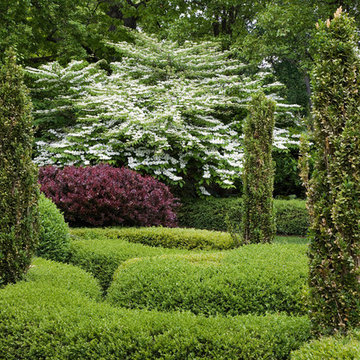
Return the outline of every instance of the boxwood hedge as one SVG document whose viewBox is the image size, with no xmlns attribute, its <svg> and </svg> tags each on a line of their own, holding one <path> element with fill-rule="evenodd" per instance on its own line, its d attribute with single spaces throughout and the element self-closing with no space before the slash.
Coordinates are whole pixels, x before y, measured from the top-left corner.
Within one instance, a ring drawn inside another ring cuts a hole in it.
<svg viewBox="0 0 360 360">
<path fill-rule="evenodd" d="M 304 344 L 300 349 L 292 353 L 291 358 L 293 360 L 319 360 L 330 359 L 353 360 L 360 360 L 360 332 L 358 331 L 346 337 L 325 337 L 319 340 Z"/>
<path fill-rule="evenodd" d="M 61 288 L 70 291 L 78 291 L 82 296 L 87 296 L 96 300 L 101 300 L 101 289 L 96 279 L 84 270 L 72 265 L 64 264 L 40 258 L 33 259 L 33 262 L 26 276 L 26 280 L 32 282 L 37 286 L 37 284 L 41 284 L 45 286 L 49 286 Z"/>
<path fill-rule="evenodd" d="M 286 312 L 290 314 L 305 314 L 304 298 L 307 288 L 307 261 L 305 245 L 275 245 L 250 245 L 231 251 L 205 254 L 169 255 L 136 259 L 131 259 L 120 265 L 114 277 L 114 281 L 108 291 L 107 300 L 112 304 L 129 308 L 139 308 L 154 309 L 162 311 L 183 310 L 189 310 L 196 314 L 217 315 L 235 315 L 248 313 L 261 314 L 268 312 Z"/>
<path fill-rule="evenodd" d="M 179 226 L 183 227 L 221 231 L 227 231 L 228 227 L 226 220 L 231 223 L 234 228 L 239 228 L 241 224 L 242 212 L 242 200 L 238 198 L 207 198 L 205 199 L 188 199 L 182 200 L 183 205 L 178 210 L 178 216 Z M 282 235 L 293 235 L 306 236 L 309 222 L 309 220 L 304 200 L 275 200 L 274 202 L 276 227 L 277 227 L 277 234 Z"/>
<path fill-rule="evenodd" d="M 71 229 L 72 237 L 70 252 L 70 263 L 80 267 L 89 272 L 98 280 L 103 290 L 106 291 L 112 281 L 112 277 L 119 264 L 127 260 L 132 258 L 152 256 L 175 253 L 187 253 L 187 250 L 158 248 L 148 246 L 140 244 L 130 243 L 117 237 L 117 230 L 105 229 Z"/>
<path fill-rule="evenodd" d="M 288 359 L 290 352 L 309 339 L 310 325 L 307 317 L 290 317 L 282 315 L 223 317 L 206 318 L 188 313 L 160 313 L 155 311 L 116 309 L 105 303 L 98 303 L 86 297 L 80 296 L 78 292 L 67 291 L 62 288 L 29 282 L 21 282 L 0 290 L 0 358 L 9 360 L 70 359 L 196 359 Z"/>
<path fill-rule="evenodd" d="M 69 226 L 65 221 L 63 215 L 53 202 L 42 194 L 41 194 L 38 202 L 39 208 L 39 220 L 40 224 L 39 237 L 39 243 L 36 249 L 36 255 L 52 260 L 65 262 L 68 258 L 70 249 L 70 241 Z"/>
<path fill-rule="evenodd" d="M 234 243 L 232 238 L 229 233 L 223 232 L 213 231 L 194 229 L 190 229 L 158 227 L 150 227 L 130 228 L 108 227 L 110 228 L 80 229 L 74 229 L 73 234 L 84 239 L 93 239 L 105 237 L 109 239 L 119 239 L 135 243 L 139 243 L 151 246 L 170 248 L 176 248 L 194 250 L 224 250 L 234 248 Z"/>
</svg>

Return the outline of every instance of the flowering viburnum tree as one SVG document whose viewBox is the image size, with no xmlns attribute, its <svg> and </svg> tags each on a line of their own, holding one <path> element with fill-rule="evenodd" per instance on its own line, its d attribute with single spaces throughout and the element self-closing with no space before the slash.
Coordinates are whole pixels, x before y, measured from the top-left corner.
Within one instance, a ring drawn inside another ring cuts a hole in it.
<svg viewBox="0 0 360 360">
<path fill-rule="evenodd" d="M 109 64 L 103 61 L 93 64 L 82 62 L 72 62 L 65 68 L 56 63 L 50 63 L 37 69 L 27 68 L 28 74 L 34 79 L 32 92 L 35 105 L 34 117 L 38 126 L 37 156 L 35 160 L 40 165 L 84 165 L 102 162 L 125 166 L 154 176 L 169 184 L 183 185 L 185 181 L 192 181 L 203 194 L 207 194 L 206 184 L 217 183 L 224 188 L 233 186 L 233 182 L 240 174 L 243 154 L 241 142 L 241 121 L 246 117 L 248 99 L 261 86 L 268 96 L 278 101 L 277 111 L 279 115 L 292 117 L 294 106 L 280 103 L 282 99 L 275 94 L 282 85 L 273 81 L 273 75 L 265 67 L 252 77 L 245 77 L 247 67 L 231 56 L 231 51 L 221 51 L 220 45 L 214 42 L 186 43 L 182 46 L 169 42 L 159 42 L 142 34 L 137 34 L 135 43 L 108 44 L 118 52 L 120 61 Z M 275 146 L 283 147 L 289 140 L 285 129 L 276 129 Z"/>
</svg>

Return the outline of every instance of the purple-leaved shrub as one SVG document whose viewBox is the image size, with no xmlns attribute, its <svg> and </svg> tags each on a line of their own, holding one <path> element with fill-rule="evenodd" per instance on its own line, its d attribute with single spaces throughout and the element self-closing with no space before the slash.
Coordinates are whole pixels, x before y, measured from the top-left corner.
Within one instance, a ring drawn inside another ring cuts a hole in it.
<svg viewBox="0 0 360 360">
<path fill-rule="evenodd" d="M 135 226 L 160 226 L 175 227 L 177 222 L 175 209 L 179 205 L 167 186 L 150 176 L 144 176 L 126 168 L 117 168 L 107 165 L 101 164 L 96 166 L 82 167 L 69 166 L 62 169 L 53 166 L 41 167 L 39 174 L 39 180 L 42 192 L 56 204 L 63 212 L 66 220 L 73 225 L 86 225 L 99 226 L 114 225 Z"/>
</svg>

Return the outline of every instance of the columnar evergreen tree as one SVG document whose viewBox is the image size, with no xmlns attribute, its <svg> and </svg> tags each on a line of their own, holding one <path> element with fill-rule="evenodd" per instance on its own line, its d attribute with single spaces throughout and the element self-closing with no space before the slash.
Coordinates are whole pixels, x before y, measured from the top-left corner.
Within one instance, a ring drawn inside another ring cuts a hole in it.
<svg viewBox="0 0 360 360">
<path fill-rule="evenodd" d="M 329 334 L 337 332 L 345 332 L 360 325 L 360 275 L 359 271 L 360 257 L 360 95 L 360 64 L 357 33 L 354 20 L 343 13 L 339 8 L 332 19 L 317 25 L 315 63 L 312 75 L 313 97 L 313 130 L 311 135 L 315 148 L 314 169 L 312 177 L 308 182 L 305 170 L 303 175 L 308 191 L 308 206 L 312 222 L 310 232 L 310 287 L 311 315 L 313 322 L 313 329 L 315 333 Z"/>
<path fill-rule="evenodd" d="M 0 70 L 0 215 L 0 285 L 15 282 L 20 279 L 30 265 L 31 257 L 38 239 L 37 204 L 38 196 L 37 173 L 31 159 L 33 136 L 32 131 L 31 104 L 23 80 L 21 68 L 16 65 L 15 54 L 10 50 L 6 56 L 6 61 Z"/>
<path fill-rule="evenodd" d="M 273 140 L 275 103 L 269 99 L 261 92 L 253 96 L 250 106 L 250 113 L 245 123 L 244 130 L 244 152 L 243 185 L 243 198 L 244 206 L 242 223 L 243 237 L 243 243 L 258 243 L 271 242 L 275 234 L 275 226 L 273 210 L 273 199 L 274 165 L 272 159 L 272 152 Z"/>
</svg>

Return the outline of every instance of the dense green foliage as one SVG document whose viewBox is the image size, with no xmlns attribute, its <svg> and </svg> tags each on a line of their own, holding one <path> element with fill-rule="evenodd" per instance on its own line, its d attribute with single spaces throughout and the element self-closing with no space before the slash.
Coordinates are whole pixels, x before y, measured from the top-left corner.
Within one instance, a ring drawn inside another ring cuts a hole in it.
<svg viewBox="0 0 360 360">
<path fill-rule="evenodd" d="M 23 82 L 23 76 L 21 68 L 17 65 L 14 51 L 8 51 L 5 64 L 0 68 L 0 215 L 0 285 L 15 282 L 21 278 L 27 270 L 30 264 L 31 258 L 38 240 L 38 222 L 37 218 L 38 212 L 37 204 L 38 196 L 37 173 L 31 159 L 33 137 L 31 111 L 31 103 L 25 86 Z"/>
<path fill-rule="evenodd" d="M 274 359 L 287 359 L 291 351 L 296 349 L 309 338 L 310 327 L 309 320 L 305 317 L 290 317 L 283 315 L 252 316 L 248 315 L 231 318 L 219 317 L 207 318 L 186 313 L 163 313 L 120 309 L 115 309 L 107 304 L 99 304 L 73 291 L 64 292 L 63 288 L 30 282 L 23 282 L 0 290 L 0 357 L 8 360 L 67 359 L 179 359 L 232 359 L 239 358 L 247 360 Z"/>
<path fill-rule="evenodd" d="M 63 289 L 64 291 L 77 292 L 82 296 L 86 296 L 96 300 L 101 300 L 101 291 L 98 283 L 90 274 L 76 266 L 58 263 L 53 261 L 40 258 L 35 258 L 32 263 L 31 267 L 26 276 L 25 280 L 31 283 L 33 287 L 53 287 Z"/>
<path fill-rule="evenodd" d="M 155 256 L 164 254 L 181 253 L 186 253 L 186 250 L 158 248 L 151 247 L 146 245 L 130 243 L 124 240 L 118 238 L 117 231 L 102 229 L 72 229 L 71 232 L 74 239 L 71 243 L 71 251 L 70 262 L 75 265 L 79 266 L 92 274 L 99 282 L 104 292 L 108 288 L 112 280 L 112 276 L 119 265 L 128 259 L 140 257 Z"/>
<path fill-rule="evenodd" d="M 263 245 L 257 244 L 247 246 L 228 252 L 209 253 L 205 254 L 169 255 L 154 257 L 131 259 L 120 265 L 114 276 L 114 280 L 108 291 L 107 299 L 112 304 L 129 308 L 145 308 L 150 310 L 154 309 L 162 311 L 189 310 L 196 314 L 217 315 L 234 315 L 251 313 L 256 314 L 263 314 L 267 312 L 286 312 L 290 314 L 305 314 L 304 299 L 306 290 L 307 272 L 306 246 L 300 245 Z"/>
<path fill-rule="evenodd" d="M 227 231 L 226 216 L 228 217 L 232 224 L 236 225 L 240 223 L 242 211 L 242 200 L 234 197 L 226 198 L 222 198 L 206 197 L 208 198 L 194 199 L 195 198 L 182 199 L 180 208 L 177 211 L 178 222 L 181 227 L 222 231 Z"/>
<path fill-rule="evenodd" d="M 280 198 L 284 197 L 305 199 L 305 189 L 302 183 L 301 179 L 299 175 L 300 172 L 298 167 L 299 151 L 299 145 L 291 145 L 293 146 L 288 146 L 286 150 L 280 150 L 276 148 L 273 148 L 272 156 L 275 163 L 274 186 L 274 197 L 280 196 Z"/>
<path fill-rule="evenodd" d="M 243 203 L 242 226 L 242 243 L 259 243 L 270 242 L 273 240 L 276 230 L 274 219 L 273 200 L 274 166 L 272 159 L 272 152 L 273 140 L 275 103 L 271 100 L 267 99 L 263 93 L 254 94 L 250 106 L 250 113 L 245 123 L 244 130 L 244 155 L 243 178 Z"/>
<path fill-rule="evenodd" d="M 239 220 L 242 216 L 242 200 L 238 198 L 209 198 L 202 199 L 188 199 L 184 200 L 182 205 L 178 212 L 178 216 L 179 226 L 183 227 L 221 231 L 227 231 L 229 224 L 235 229 L 240 228 L 240 224 Z M 306 236 L 309 223 L 309 217 L 306 208 L 304 200 L 280 200 L 274 199 L 275 218 L 277 231 L 278 235 L 293 235 Z"/>
<path fill-rule="evenodd" d="M 308 206 L 311 220 L 310 235 L 310 282 L 311 314 L 315 333 L 329 334 L 339 331 L 341 332 L 360 325 L 360 288 L 359 275 L 360 253 L 360 230 L 359 226 L 360 210 L 360 110 L 359 106 L 360 66 L 357 31 L 353 19 L 342 13 L 340 7 L 334 15 L 334 19 L 317 25 L 318 29 L 314 43 L 317 48 L 312 76 L 314 112 L 311 135 L 315 149 L 314 170 L 311 179 L 307 181 L 306 160 L 303 175 L 308 191 Z"/>
<path fill-rule="evenodd" d="M 291 356 L 291 360 L 319 360 L 330 359 L 353 360 L 360 360 L 360 332 L 356 332 L 346 337 L 324 337 L 319 340 L 313 341 L 309 343 L 304 344 L 299 350 L 292 352 Z"/>
<path fill-rule="evenodd" d="M 40 227 L 39 234 L 39 243 L 36 249 L 36 255 L 44 258 L 57 261 L 65 261 L 68 259 L 70 248 L 70 237 L 69 228 L 64 219 L 64 216 L 52 201 L 41 194 L 38 202 Z"/>
<path fill-rule="evenodd" d="M 15 46 L 22 61 L 27 64 L 35 64 L 58 60 L 62 62 L 66 62 L 72 59 L 82 59 L 86 58 L 90 60 L 113 55 L 102 42 L 108 40 L 122 40 L 130 38 L 121 26 L 122 22 L 107 15 L 108 7 L 106 2 L 95 0 L 79 0 L 75 2 L 70 0 L 39 0 L 35 1 L 21 0 L 7 0 L 0 3 L 1 20 L 0 25 L 0 49 L 2 53 L 7 46 Z"/>
<path fill-rule="evenodd" d="M 94 229 L 92 233 L 107 237 L 108 238 L 119 239 L 134 243 L 139 243 L 151 246 L 158 246 L 166 248 L 173 248 L 195 250 L 223 250 L 230 249 L 234 247 L 233 241 L 231 237 L 228 233 L 223 232 L 194 229 L 171 228 L 159 227 L 151 227 L 149 228 L 120 228 L 98 229 Z"/>
<path fill-rule="evenodd" d="M 287 235 L 298 235 L 303 236 L 307 235 L 309 224 L 309 217 L 305 201 L 301 200 L 275 200 L 274 205 L 275 203 L 274 209 L 275 207 L 276 229 L 278 234 Z"/>
</svg>

